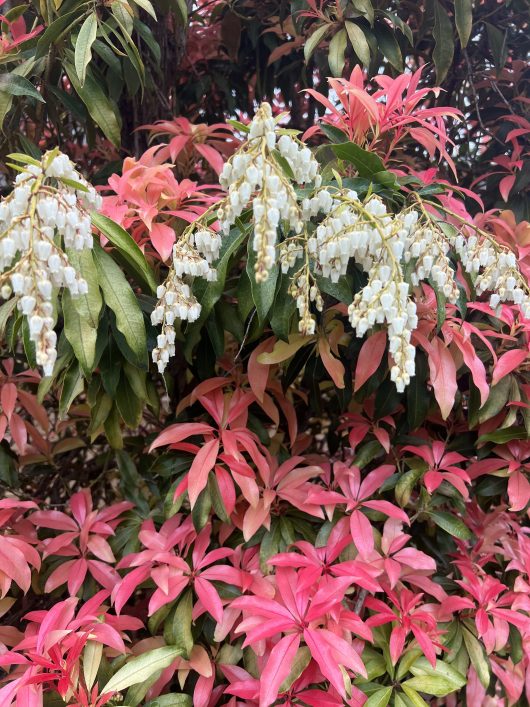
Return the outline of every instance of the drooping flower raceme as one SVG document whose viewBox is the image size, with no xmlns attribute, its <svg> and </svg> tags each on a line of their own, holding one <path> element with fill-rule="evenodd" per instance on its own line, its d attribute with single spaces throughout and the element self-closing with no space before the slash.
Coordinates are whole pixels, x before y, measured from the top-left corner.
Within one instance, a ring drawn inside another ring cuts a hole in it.
<svg viewBox="0 0 530 707">
<path fill-rule="evenodd" d="M 12 159 L 21 163 L 13 191 L 0 203 L 0 293 L 5 300 L 14 295 L 19 310 L 27 320 L 30 340 L 35 343 L 37 364 L 42 366 L 45 375 L 51 375 L 56 358 L 56 334 L 54 330 L 54 293 L 57 288 L 67 288 L 72 296 L 86 294 L 88 287 L 86 282 L 71 265 L 66 250 L 71 249 L 78 251 L 92 247 L 90 211 L 100 207 L 101 199 L 96 192 L 76 170 L 69 158 L 57 150 L 46 152 L 40 162 L 24 155 L 11 155 Z"/>
<path fill-rule="evenodd" d="M 457 214 L 443 212 L 443 207 L 431 202 L 423 203 L 418 195 L 411 195 L 412 203 L 396 213 L 390 212 L 381 197 L 370 193 L 362 201 L 357 193 L 336 181 L 323 185 L 318 164 L 308 147 L 289 132 L 281 129 L 268 104 L 262 104 L 249 127 L 248 139 L 225 165 L 219 181 L 228 194 L 216 207 L 221 233 L 226 235 L 235 222 L 251 220 L 253 231 L 252 243 L 256 283 L 263 283 L 278 264 L 284 274 L 290 274 L 289 293 L 295 300 L 299 316 L 298 332 L 313 337 L 317 324 L 317 313 L 323 310 L 324 300 L 319 287 L 319 277 L 336 282 L 355 266 L 366 274 L 368 282 L 352 298 L 348 311 L 349 321 L 359 338 L 375 328 L 386 328 L 392 361 L 390 376 L 401 393 L 415 373 L 415 348 L 411 341 L 418 324 L 414 288 L 427 281 L 448 302 L 456 304 L 460 294 L 457 271 L 458 260 L 473 282 L 478 294 L 490 293 L 490 304 L 494 309 L 507 300 L 519 305 L 524 316 L 530 317 L 530 295 L 528 286 L 517 267 L 515 255 L 484 232 L 461 220 L 458 227 L 448 221 L 448 213 L 453 221 Z M 162 373 L 175 350 L 175 319 L 194 321 L 200 316 L 201 308 L 192 291 L 190 277 L 216 278 L 214 263 L 220 251 L 221 237 L 212 227 L 213 216 L 210 209 L 185 231 L 173 249 L 173 264 L 166 282 L 158 290 L 159 301 L 152 315 L 153 324 L 163 324 L 153 358 Z M 298 193 L 295 186 L 304 187 L 303 193 Z M 247 211 L 252 204 L 252 217 Z"/>
</svg>

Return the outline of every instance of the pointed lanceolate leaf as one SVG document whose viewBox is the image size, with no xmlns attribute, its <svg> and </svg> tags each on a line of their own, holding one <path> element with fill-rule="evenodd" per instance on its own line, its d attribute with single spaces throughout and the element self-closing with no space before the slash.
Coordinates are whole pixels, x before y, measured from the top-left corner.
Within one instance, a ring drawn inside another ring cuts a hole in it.
<svg viewBox="0 0 530 707">
<path fill-rule="evenodd" d="M 133 685 L 147 681 L 150 677 L 166 668 L 178 657 L 182 655 L 182 649 L 177 647 L 165 646 L 147 652 L 133 658 L 124 665 L 107 683 L 102 690 L 101 694 L 112 692 L 119 692 L 128 688 Z"/>
<path fill-rule="evenodd" d="M 93 212 L 91 216 L 92 223 L 112 244 L 123 258 L 131 272 L 141 283 L 145 283 L 151 292 L 155 293 L 157 285 L 153 272 L 146 260 L 145 256 L 129 233 L 113 220 L 102 214 Z"/>
<path fill-rule="evenodd" d="M 453 60 L 454 50 L 453 28 L 447 12 L 439 0 L 435 0 L 434 5 L 434 9 L 435 21 L 433 33 L 435 40 L 435 48 L 433 52 L 433 58 L 436 69 L 436 75 L 437 85 L 440 85 L 446 77 Z"/>
<path fill-rule="evenodd" d="M 142 367 L 147 365 L 147 346 L 145 326 L 141 309 L 135 296 L 121 269 L 114 261 L 111 256 L 107 253 L 96 243 L 92 250 L 98 273 L 99 283 L 104 296 L 104 300 L 107 306 L 114 312 L 117 328 L 123 335 L 130 349 L 137 359 L 138 365 Z"/>
<path fill-rule="evenodd" d="M 93 12 L 86 18 L 81 27 L 75 45 L 75 68 L 79 80 L 80 86 L 84 86 L 87 67 L 91 60 L 92 56 L 92 46 L 96 38 L 98 21 L 96 12 Z"/>
<path fill-rule="evenodd" d="M 340 29 L 333 37 L 330 41 L 328 59 L 330 68 L 333 76 L 341 77 L 345 62 L 345 52 L 347 44 L 347 34 L 345 29 Z"/>
<path fill-rule="evenodd" d="M 79 80 L 74 66 L 65 60 L 64 66 L 73 87 L 86 107 L 91 117 L 105 135 L 115 147 L 119 147 L 121 140 L 121 123 L 120 114 L 117 106 L 104 92 L 100 85 L 88 70 L 82 86 Z"/>
</svg>

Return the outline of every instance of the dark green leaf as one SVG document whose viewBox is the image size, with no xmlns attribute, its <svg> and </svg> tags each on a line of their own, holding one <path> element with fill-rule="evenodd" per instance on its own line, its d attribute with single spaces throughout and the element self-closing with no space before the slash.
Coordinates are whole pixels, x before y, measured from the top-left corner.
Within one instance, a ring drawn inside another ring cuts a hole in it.
<svg viewBox="0 0 530 707">
<path fill-rule="evenodd" d="M 269 271 L 267 280 L 265 282 L 257 283 L 255 277 L 255 270 L 256 254 L 251 239 L 249 239 L 246 269 L 250 281 L 253 301 L 256 308 L 260 324 L 263 325 L 274 301 L 276 291 L 276 287 L 280 269 L 277 261 Z"/>
<path fill-rule="evenodd" d="M 123 335 L 129 347 L 136 357 L 140 366 L 147 366 L 147 346 L 145 326 L 142 313 L 136 298 L 120 267 L 113 261 L 112 257 L 97 244 L 94 245 L 93 254 L 98 272 L 99 283 L 107 306 L 114 312 L 117 328 Z"/>
<path fill-rule="evenodd" d="M 379 172 L 385 171 L 385 167 L 380 157 L 376 154 L 363 149 L 353 142 L 349 141 L 344 143 L 330 145 L 332 149 L 339 159 L 341 159 L 354 164 L 360 176 L 370 178 L 375 174 Z"/>
<path fill-rule="evenodd" d="M 140 282 L 146 284 L 151 292 L 156 292 L 157 284 L 152 270 L 146 261 L 145 256 L 129 233 L 111 219 L 99 213 L 91 213 L 92 224 L 100 230 L 117 249 L 130 268 L 132 274 L 139 278 Z"/>
<path fill-rule="evenodd" d="M 472 534 L 468 527 L 464 524 L 462 520 L 447 512 L 434 511 L 429 513 L 434 523 L 451 535 L 462 540 L 466 540 L 471 538 Z"/>
<path fill-rule="evenodd" d="M 403 60 L 401 50 L 397 41 L 394 33 L 390 27 L 384 22 L 378 22 L 374 29 L 379 48 L 385 57 L 394 68 L 398 71 L 403 71 Z"/>
<path fill-rule="evenodd" d="M 490 50 L 491 50 L 497 74 L 501 71 L 505 64 L 508 55 L 507 36 L 507 32 L 500 29 L 494 25 L 487 22 L 485 22 Z"/>
<path fill-rule="evenodd" d="M 42 96 L 28 79 L 14 73 L 5 73 L 0 75 L 0 92 L 4 92 L 11 95 L 31 97 L 43 103 L 45 102 Z"/>
<path fill-rule="evenodd" d="M 467 45 L 471 34 L 473 18 L 472 0 L 455 0 L 455 22 L 462 47 L 465 48 Z"/>
<path fill-rule="evenodd" d="M 433 53 L 433 58 L 436 69 L 436 75 L 437 85 L 440 85 L 444 80 L 453 61 L 454 49 L 453 28 L 447 12 L 439 0 L 435 0 L 434 4 L 435 22 L 433 32 L 435 43 L 435 47 Z"/>
<path fill-rule="evenodd" d="M 121 120 L 118 108 L 114 102 L 108 98 L 99 84 L 88 70 L 86 76 L 84 85 L 80 85 L 74 66 L 65 60 L 64 66 L 73 87 L 85 105 L 90 115 L 94 121 L 101 129 L 105 135 L 116 147 L 120 147 L 121 135 Z"/>
</svg>

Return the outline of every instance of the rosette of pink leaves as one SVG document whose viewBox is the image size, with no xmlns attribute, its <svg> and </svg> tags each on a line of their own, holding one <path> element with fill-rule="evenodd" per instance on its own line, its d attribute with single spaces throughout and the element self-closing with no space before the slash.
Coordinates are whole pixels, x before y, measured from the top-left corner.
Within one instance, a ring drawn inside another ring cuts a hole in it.
<svg viewBox="0 0 530 707">
<path fill-rule="evenodd" d="M 40 529 L 47 529 L 61 532 L 42 541 L 39 546 L 44 558 L 55 557 L 76 559 L 62 560 L 49 576 L 44 587 L 44 592 L 50 592 L 65 583 L 71 596 L 76 594 L 82 586 L 88 571 L 98 585 L 110 590 L 121 580 L 113 565 L 116 559 L 108 542 L 108 538 L 114 535 L 115 528 L 124 520 L 122 514 L 133 507 L 132 503 L 124 501 L 99 509 L 94 509 L 90 489 L 83 489 L 72 496 L 69 505 L 71 515 L 55 510 L 36 511 L 29 518 L 32 524 Z"/>
</svg>

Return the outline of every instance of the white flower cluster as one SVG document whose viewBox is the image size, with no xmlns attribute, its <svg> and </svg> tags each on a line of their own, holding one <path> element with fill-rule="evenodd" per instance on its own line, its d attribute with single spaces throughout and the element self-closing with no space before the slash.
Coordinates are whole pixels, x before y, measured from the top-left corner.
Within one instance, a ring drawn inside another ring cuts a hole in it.
<svg viewBox="0 0 530 707">
<path fill-rule="evenodd" d="M 336 283 L 341 276 L 346 274 L 349 262 L 353 259 L 368 275 L 368 283 L 354 298 L 348 309 L 350 323 L 360 338 L 376 325 L 386 325 L 389 338 L 389 349 L 394 361 L 391 371 L 391 377 L 400 391 L 404 390 L 415 370 L 414 366 L 415 350 L 410 342 L 412 331 L 417 325 L 416 306 L 410 297 L 409 286 L 404 277 L 403 265 L 405 249 L 413 239 L 419 215 L 413 210 L 397 216 L 388 212 L 382 200 L 376 196 L 371 196 L 365 204 L 359 201 L 357 193 L 351 190 L 337 192 L 334 198 L 326 191 L 321 199 L 313 197 L 315 204 L 312 208 L 312 213 L 323 206 L 323 210 L 327 207 L 329 212 L 308 241 L 308 250 L 323 276 Z M 430 263 L 431 270 L 437 261 Z"/>
<path fill-rule="evenodd" d="M 253 248 L 256 253 L 255 274 L 256 282 L 264 282 L 276 260 L 276 247 L 280 222 L 284 220 L 295 233 L 300 233 L 303 227 L 302 212 L 299 206 L 295 190 L 276 156 L 275 151 L 285 160 L 296 183 L 303 184 L 314 181 L 320 184 L 319 166 L 310 149 L 287 134 L 283 134 L 278 138 L 277 126 L 268 103 L 263 102 L 250 126 L 248 142 L 226 163 L 220 176 L 220 183 L 228 192 L 227 198 L 219 208 L 217 215 L 226 234 L 252 199 L 254 222 Z"/>
<path fill-rule="evenodd" d="M 70 248 L 79 251 L 93 246 L 89 211 L 101 207 L 101 198 L 78 172 L 66 155 L 56 150 L 46 153 L 40 162 L 16 155 L 12 157 L 22 163 L 13 191 L 0 204 L 0 293 L 5 300 L 15 295 L 18 308 L 28 321 L 30 339 L 35 343 L 37 364 L 43 367 L 44 375 L 51 375 L 57 355 L 53 299 L 54 288 L 66 287 L 72 295 L 86 294 L 88 286 L 71 265 L 63 248 Z"/>
<path fill-rule="evenodd" d="M 264 282 L 277 259 L 276 248 L 280 223 L 284 220 L 297 234 L 303 229 L 303 215 L 294 189 L 281 164 L 282 158 L 287 164 L 296 183 L 303 184 L 313 181 L 320 186 L 319 166 L 310 149 L 287 134 L 280 135 L 269 104 L 262 103 L 249 127 L 248 140 L 224 166 L 219 179 L 221 185 L 228 193 L 218 206 L 217 214 L 223 233 L 227 234 L 242 212 L 252 202 L 254 221 L 254 233 L 253 246 L 256 253 L 255 277 L 257 282 Z M 175 330 L 174 323 L 176 319 L 194 321 L 200 316 L 200 305 L 191 293 L 185 277 L 202 277 L 208 280 L 215 279 L 216 271 L 210 264 L 218 258 L 221 241 L 220 235 L 203 225 L 201 219 L 189 227 L 174 247 L 172 265 L 166 281 L 160 291 L 159 300 L 152 314 L 152 323 L 163 327 L 152 355 L 160 373 L 164 371 L 170 356 L 174 355 Z M 302 251 L 298 248 L 295 255 L 291 250 L 290 257 L 295 259 Z"/>
<path fill-rule="evenodd" d="M 352 260 L 367 274 L 367 283 L 354 297 L 348 309 L 349 320 L 359 338 L 377 326 L 387 329 L 392 360 L 391 377 L 401 393 L 415 373 L 415 348 L 411 343 L 412 333 L 419 323 L 412 290 L 426 280 L 451 303 L 457 303 L 459 291 L 455 275 L 454 254 L 458 255 L 464 268 L 473 277 L 478 294 L 491 291 L 490 304 L 495 308 L 503 301 L 512 301 L 520 305 L 525 316 L 530 318 L 530 296 L 513 254 L 489 241 L 486 234 L 467 238 L 455 234 L 419 203 L 417 209 L 408 207 L 396 214 L 389 212 L 381 198 L 372 194 L 362 203 L 355 191 L 339 186 L 323 187 L 318 164 L 309 148 L 286 132 L 279 129 L 268 104 L 263 103 L 249 127 L 248 139 L 225 165 L 220 176 L 220 184 L 228 193 L 216 209 L 222 232 L 227 233 L 246 208 L 252 206 L 254 234 L 252 244 L 255 254 L 255 278 L 258 283 L 265 281 L 272 266 L 278 262 L 284 275 L 293 269 L 288 291 L 295 300 L 299 315 L 299 331 L 305 335 L 314 335 L 316 327 L 315 311 L 322 311 L 324 303 L 318 285 L 318 276 L 336 282 L 347 273 Z M 200 305 L 193 296 L 186 279 L 198 276 L 208 279 L 216 277 L 212 262 L 218 257 L 221 241 L 219 235 L 205 225 L 207 214 L 188 227 L 174 249 L 172 267 L 165 285 L 159 289 L 159 301 L 152 317 L 153 323 L 163 325 L 153 357 L 162 372 L 175 348 L 175 319 L 194 321 L 200 316 Z M 299 198 L 293 186 L 312 184 L 312 191 Z"/>
<path fill-rule="evenodd" d="M 461 234 L 455 238 L 454 245 L 464 268 L 474 279 L 474 284 L 478 295 L 490 290 L 490 306 L 496 310 L 502 302 L 512 302 L 520 306 L 524 317 L 530 319 L 530 298 L 528 287 L 517 266 L 517 261 L 514 253 L 494 246 L 484 238 L 478 238 L 475 234 L 466 239 Z"/>
<path fill-rule="evenodd" d="M 157 338 L 157 344 L 152 353 L 152 361 L 157 364 L 159 372 L 163 373 L 169 360 L 175 353 L 175 342 L 176 334 L 174 326 L 175 320 L 179 320 L 193 322 L 199 318 L 201 310 L 200 305 L 192 293 L 189 284 L 185 283 L 184 277 L 202 277 L 209 281 L 215 280 L 217 275 L 215 268 L 211 268 L 211 263 L 218 258 L 221 240 L 218 234 L 206 228 L 200 228 L 197 232 L 190 231 L 187 238 L 177 242 L 173 248 L 172 266 L 164 284 L 158 287 L 157 292 L 158 302 L 150 317 L 154 326 L 162 325 L 162 332 Z"/>
</svg>

